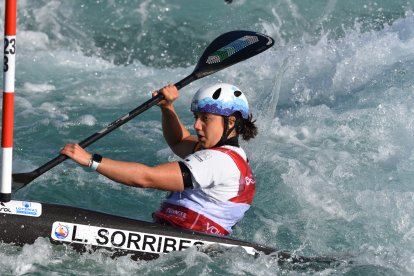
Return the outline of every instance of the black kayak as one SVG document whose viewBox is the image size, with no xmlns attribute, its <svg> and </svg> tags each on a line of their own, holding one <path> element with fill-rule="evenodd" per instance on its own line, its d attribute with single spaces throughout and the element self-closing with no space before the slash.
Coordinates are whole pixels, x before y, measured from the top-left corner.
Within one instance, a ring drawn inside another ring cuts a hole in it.
<svg viewBox="0 0 414 276">
<path fill-rule="evenodd" d="M 247 254 L 257 257 L 261 255 L 269 255 L 277 259 L 278 263 L 309 264 L 327 266 L 338 265 L 338 260 L 328 257 L 305 257 L 292 254 L 259 244 L 245 241 L 238 239 L 176 228 L 166 225 L 127 218 L 74 207 L 45 203 L 13 200 L 6 203 L 0 203 L 0 242 L 18 245 L 32 244 L 40 237 L 48 238 L 52 244 L 67 244 L 77 251 L 84 253 L 98 250 L 106 250 L 114 258 L 127 255 L 136 260 L 151 260 L 173 251 L 182 251 L 188 248 L 196 246 L 202 250 L 213 248 L 223 249 L 233 247 L 243 248 Z"/>
<path fill-rule="evenodd" d="M 11 200 L 11 193 L 3 191 L 0 195 L 0 241 L 17 245 L 33 244 L 39 237 L 48 238 L 52 244 L 68 244 L 78 251 L 83 252 L 92 252 L 98 250 L 108 250 L 113 257 L 129 255 L 134 259 L 150 260 L 173 251 L 181 251 L 195 246 L 201 250 L 219 246 L 220 250 L 231 247 L 241 247 L 249 254 L 255 257 L 263 255 L 269 255 L 276 258 L 279 263 L 313 263 L 317 265 L 329 265 L 336 264 L 337 260 L 333 258 L 315 257 L 304 257 L 277 250 L 273 248 L 233 238 L 213 235 L 175 228 L 169 226 L 122 217 L 74 207 L 46 203 Z M 239 30 L 225 33 L 214 40 L 205 50 L 192 73 L 174 85 L 180 89 L 192 82 L 261 53 L 274 45 L 274 41 L 271 37 L 256 32 Z M 160 93 L 129 112 L 80 142 L 79 145 L 84 148 L 90 145 L 161 101 L 163 97 Z M 61 154 L 31 172 L 12 174 L 12 188 L 14 192 L 24 187 L 40 176 L 68 158 Z"/>
</svg>

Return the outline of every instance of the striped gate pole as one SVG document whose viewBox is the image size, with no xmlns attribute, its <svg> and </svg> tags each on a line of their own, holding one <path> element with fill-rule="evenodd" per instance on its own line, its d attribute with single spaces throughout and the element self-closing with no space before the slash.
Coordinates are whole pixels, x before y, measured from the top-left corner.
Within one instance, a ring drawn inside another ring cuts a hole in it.
<svg viewBox="0 0 414 276">
<path fill-rule="evenodd" d="M 15 57 L 16 35 L 16 19 L 17 7 L 16 0 L 6 0 L 5 5 L 5 15 L 4 60 L 4 81 L 3 85 L 4 89 L 3 95 L 2 124 L 2 176 L 0 190 L 0 202 L 8 202 L 11 198 L 12 176 L 13 135 L 14 113 L 14 100 L 15 78 Z"/>
</svg>

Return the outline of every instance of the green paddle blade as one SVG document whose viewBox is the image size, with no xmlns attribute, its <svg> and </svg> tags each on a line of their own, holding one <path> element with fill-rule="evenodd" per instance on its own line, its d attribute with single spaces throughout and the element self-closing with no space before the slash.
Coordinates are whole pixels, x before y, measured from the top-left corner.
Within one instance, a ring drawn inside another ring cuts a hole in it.
<svg viewBox="0 0 414 276">
<path fill-rule="evenodd" d="M 240 31 L 232 31 L 224 34 L 218 37 L 208 46 L 199 60 L 193 73 L 199 78 L 209 75 L 225 68 L 254 56 L 268 49 L 274 45 L 274 41 L 271 37 L 255 32 L 238 30 Z"/>
<path fill-rule="evenodd" d="M 274 40 L 267 36 L 256 32 L 239 30 L 228 32 L 216 38 L 206 49 L 199 60 L 193 72 L 188 76 L 175 84 L 178 90 L 192 82 L 254 56 L 264 51 L 273 46 Z M 84 148 L 98 140 L 138 115 L 142 113 L 158 103 L 162 98 L 162 94 L 159 94 L 134 109 L 116 120 L 101 130 L 93 134 L 80 142 L 79 145 Z M 22 188 L 41 175 L 67 159 L 66 155 L 58 155 L 53 159 L 31 172 L 12 174 L 12 190 L 15 191 Z"/>
</svg>

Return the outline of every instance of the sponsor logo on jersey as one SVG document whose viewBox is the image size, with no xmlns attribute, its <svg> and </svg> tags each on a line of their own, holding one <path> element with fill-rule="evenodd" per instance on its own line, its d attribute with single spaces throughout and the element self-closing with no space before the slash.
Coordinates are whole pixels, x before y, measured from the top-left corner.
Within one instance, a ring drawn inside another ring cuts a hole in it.
<svg viewBox="0 0 414 276">
<path fill-rule="evenodd" d="M 193 154 L 192 156 L 198 160 L 200 162 L 206 161 L 212 158 L 212 155 L 210 151 L 208 150 L 201 150 L 203 151 L 199 151 Z"/>
<path fill-rule="evenodd" d="M 185 219 L 187 218 L 187 214 L 185 212 L 178 210 L 173 209 L 171 208 L 167 208 L 165 212 L 168 214 L 173 215 L 175 215 L 181 217 L 181 218 Z"/>
<path fill-rule="evenodd" d="M 245 180 L 246 185 L 255 184 L 255 180 L 254 179 L 247 176 L 246 175 Z"/>
</svg>

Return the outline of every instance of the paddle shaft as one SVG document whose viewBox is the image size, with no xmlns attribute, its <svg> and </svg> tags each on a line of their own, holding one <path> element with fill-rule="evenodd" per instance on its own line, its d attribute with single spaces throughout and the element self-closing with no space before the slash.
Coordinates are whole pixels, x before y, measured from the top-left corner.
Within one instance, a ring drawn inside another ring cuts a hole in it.
<svg viewBox="0 0 414 276">
<path fill-rule="evenodd" d="M 174 85 L 180 89 L 195 80 L 199 79 L 235 64 L 258 54 L 271 47 L 274 43 L 273 39 L 265 35 L 255 32 L 239 30 L 225 33 L 215 39 L 205 50 L 198 62 L 193 72 L 188 76 Z M 116 120 L 100 131 L 97 132 L 79 143 L 83 149 L 127 122 L 138 115 L 152 107 L 163 99 L 163 95 L 157 95 L 125 115 Z M 66 155 L 59 155 L 45 164 L 31 172 L 13 174 L 13 190 L 16 191 L 29 183 L 44 173 L 61 163 L 68 158 Z"/>
<path fill-rule="evenodd" d="M 138 115 L 149 109 L 153 106 L 159 103 L 163 98 L 163 94 L 158 94 L 158 95 L 148 100 L 139 106 L 123 116 L 114 121 L 101 130 L 88 137 L 80 142 L 79 141 L 79 145 L 84 148 L 90 145 L 105 136 L 111 132 L 129 121 Z M 56 157 L 35 170 L 36 174 L 36 178 L 43 174 L 64 161 L 68 158 L 66 155 L 61 154 Z M 188 76 L 175 84 L 178 90 L 182 88 L 199 78 L 193 73 Z"/>
</svg>

